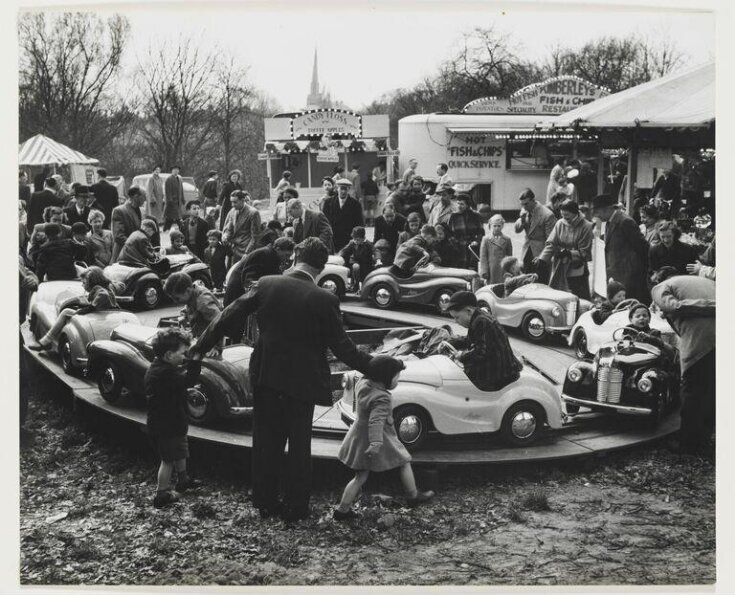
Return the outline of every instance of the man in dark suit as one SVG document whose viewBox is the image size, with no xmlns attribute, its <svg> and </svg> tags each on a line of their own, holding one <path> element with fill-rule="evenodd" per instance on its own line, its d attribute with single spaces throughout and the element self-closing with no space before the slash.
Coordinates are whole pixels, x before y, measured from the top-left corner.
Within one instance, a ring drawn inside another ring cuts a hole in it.
<svg viewBox="0 0 735 595">
<path fill-rule="evenodd" d="M 336 179 L 337 191 L 337 196 L 327 199 L 324 204 L 323 212 L 332 228 L 335 253 L 339 251 L 350 242 L 352 229 L 358 226 L 364 226 L 362 207 L 358 201 L 349 195 L 349 190 L 352 182 L 345 178 Z"/>
<path fill-rule="evenodd" d="M 381 239 L 385 239 L 389 243 L 392 256 L 395 255 L 398 243 L 398 236 L 400 232 L 405 231 L 407 222 L 406 217 L 396 212 L 395 206 L 391 203 L 387 203 L 383 209 L 383 213 L 375 219 L 374 240 L 374 244 Z"/>
<path fill-rule="evenodd" d="M 650 297 L 647 282 L 648 244 L 632 218 L 623 213 L 612 196 L 605 194 L 594 197 L 592 204 L 592 213 L 606 224 L 604 234 L 606 270 L 606 279 L 612 278 L 621 283 L 625 288 L 627 297 L 636 299 L 646 304 L 650 303 Z"/>
<path fill-rule="evenodd" d="M 244 256 L 230 271 L 223 303 L 225 307 L 244 294 L 253 283 L 262 277 L 270 275 L 279 275 L 291 258 L 294 248 L 294 242 L 288 238 L 283 237 L 275 240 L 274 244 L 259 248 Z"/>
<path fill-rule="evenodd" d="M 182 179 L 179 174 L 180 170 L 179 165 L 172 166 L 171 174 L 166 180 L 164 185 L 165 195 L 165 206 L 163 215 L 164 221 L 163 231 L 168 230 L 174 222 L 178 224 L 182 217 L 181 217 L 185 204 L 184 192 Z"/>
<path fill-rule="evenodd" d="M 19 200 L 23 201 L 26 207 L 31 195 L 31 189 L 28 183 L 28 177 L 26 172 L 20 169 L 19 174 Z"/>
<path fill-rule="evenodd" d="M 74 192 L 75 202 L 64 209 L 64 216 L 68 225 L 74 225 L 74 223 L 81 222 L 88 224 L 88 219 L 91 209 L 88 204 L 90 198 L 93 198 L 90 191 L 89 187 L 85 185 L 77 185 Z"/>
<path fill-rule="evenodd" d="M 106 180 L 107 172 L 103 167 L 97 170 L 98 181 L 89 188 L 95 197 L 95 204 L 96 208 L 103 212 L 105 216 L 105 220 L 103 226 L 106 229 L 110 229 L 111 223 L 112 212 L 115 207 L 119 206 L 119 196 L 116 188 Z"/>
<path fill-rule="evenodd" d="M 113 234 L 114 242 L 112 253 L 112 262 L 116 262 L 125 243 L 130 235 L 140 228 L 142 219 L 140 208 L 146 201 L 146 193 L 140 186 L 131 186 L 128 191 L 128 198 L 124 204 L 113 209 L 111 218 L 112 222 L 111 229 Z"/>
<path fill-rule="evenodd" d="M 194 255 L 203 260 L 204 252 L 208 245 L 207 234 L 211 228 L 208 222 L 200 217 L 201 205 L 200 200 L 193 200 L 186 203 L 186 210 L 187 216 L 181 221 L 180 230 L 184 235 L 184 243 Z"/>
<path fill-rule="evenodd" d="M 681 178 L 669 169 L 663 169 L 661 174 L 654 184 L 651 195 L 656 205 L 662 200 L 669 205 L 672 218 L 676 217 L 681 207 Z"/>
<path fill-rule="evenodd" d="M 212 207 L 217 206 L 218 190 L 218 175 L 216 171 L 213 170 L 208 173 L 208 178 L 201 189 L 201 193 L 204 199 L 204 207 Z"/>
<path fill-rule="evenodd" d="M 43 214 L 45 209 L 50 206 L 59 207 L 63 207 L 63 200 L 56 195 L 57 185 L 55 178 L 50 177 L 45 180 L 43 190 L 32 193 L 27 206 L 27 217 L 26 226 L 29 233 L 33 232 L 34 227 L 43 222 Z"/>
<path fill-rule="evenodd" d="M 343 328 L 338 298 L 315 285 L 314 279 L 321 273 L 328 259 L 328 249 L 319 239 L 308 238 L 297 247 L 298 261 L 286 275 L 262 277 L 253 289 L 230 304 L 210 325 L 191 350 L 193 359 L 200 359 L 226 334 L 237 339 L 241 336 L 248 316 L 256 311 L 260 333 L 250 364 L 250 377 L 254 392 L 253 451 L 253 501 L 263 518 L 279 514 L 286 520 L 295 521 L 309 517 L 312 418 L 315 404 L 331 405 L 330 371 L 327 359 L 328 347 L 343 363 L 364 373 L 368 371 L 372 356 L 358 350 Z M 288 457 L 285 467 L 285 508 L 281 509 L 277 497 L 281 458 L 288 440 Z"/>
<path fill-rule="evenodd" d="M 311 237 L 317 237 L 322 241 L 331 253 L 333 250 L 333 231 L 325 215 L 315 211 L 304 209 L 301 199 L 293 198 L 287 202 L 287 211 L 292 220 L 291 224 L 294 230 L 294 243 L 298 244 L 305 239 Z"/>
</svg>

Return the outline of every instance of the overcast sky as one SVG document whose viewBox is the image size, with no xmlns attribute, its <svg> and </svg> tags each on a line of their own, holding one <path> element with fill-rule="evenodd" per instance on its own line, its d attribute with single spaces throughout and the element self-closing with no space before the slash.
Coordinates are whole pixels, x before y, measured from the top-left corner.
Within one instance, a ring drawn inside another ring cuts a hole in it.
<svg viewBox="0 0 735 595">
<path fill-rule="evenodd" d="M 605 35 L 622 36 L 629 33 L 641 33 L 656 39 L 669 35 L 697 63 L 713 58 L 715 50 L 714 18 L 708 13 L 617 11 L 596 9 L 568 11 L 557 8 L 543 10 L 501 10 L 494 7 L 457 9 L 452 5 L 406 9 L 406 3 L 355 8 L 344 3 L 325 10 L 300 10 L 298 5 L 286 10 L 273 10 L 262 8 L 195 7 L 164 10 L 160 8 L 122 8 L 132 25 L 127 66 L 132 67 L 139 55 L 145 57 L 149 44 L 190 35 L 204 48 L 218 48 L 231 53 L 244 65 L 250 65 L 250 79 L 258 87 L 276 98 L 285 110 L 298 109 L 304 106 L 310 83 L 314 48 L 318 48 L 320 80 L 335 97 L 356 110 L 391 89 L 411 86 L 434 72 L 439 64 L 452 54 L 461 35 L 476 26 L 494 26 L 522 42 L 521 52 L 531 58 L 542 58 L 550 46 L 558 42 L 575 46 Z"/>
</svg>

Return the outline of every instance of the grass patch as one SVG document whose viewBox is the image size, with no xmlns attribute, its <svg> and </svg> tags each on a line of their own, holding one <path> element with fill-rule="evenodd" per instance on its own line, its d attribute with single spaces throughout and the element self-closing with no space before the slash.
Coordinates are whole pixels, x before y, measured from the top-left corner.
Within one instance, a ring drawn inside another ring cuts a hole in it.
<svg viewBox="0 0 735 595">
<path fill-rule="evenodd" d="M 538 512 L 551 510 L 546 490 L 539 488 L 535 488 L 525 495 L 522 501 L 522 505 L 524 509 Z"/>
</svg>

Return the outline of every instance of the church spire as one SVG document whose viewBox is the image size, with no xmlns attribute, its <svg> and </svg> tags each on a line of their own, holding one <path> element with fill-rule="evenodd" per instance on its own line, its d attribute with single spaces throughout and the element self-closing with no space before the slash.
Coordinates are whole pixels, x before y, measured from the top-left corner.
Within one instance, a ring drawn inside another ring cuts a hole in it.
<svg viewBox="0 0 735 595">
<path fill-rule="evenodd" d="M 317 52 L 317 48 L 315 47 L 314 55 L 313 70 L 311 84 L 311 94 L 315 96 L 319 94 L 318 65 Z"/>
</svg>

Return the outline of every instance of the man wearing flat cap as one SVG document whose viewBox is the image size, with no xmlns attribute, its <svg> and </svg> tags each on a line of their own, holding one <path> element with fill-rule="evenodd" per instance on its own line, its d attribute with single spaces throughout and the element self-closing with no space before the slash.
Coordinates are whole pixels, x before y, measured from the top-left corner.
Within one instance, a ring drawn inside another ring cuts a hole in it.
<svg viewBox="0 0 735 595">
<path fill-rule="evenodd" d="M 347 178 L 340 178 L 335 181 L 337 188 L 337 195 L 329 198 L 324 202 L 323 212 L 331 226 L 333 234 L 334 251 L 338 252 L 350 242 L 352 229 L 359 226 L 364 226 L 362 207 L 359 201 L 349 195 L 352 184 Z"/>
<path fill-rule="evenodd" d="M 515 356 L 510 346 L 506 332 L 494 317 L 488 312 L 478 307 L 476 296 L 470 291 L 459 291 L 451 296 L 446 309 L 457 323 L 468 329 L 466 338 L 453 339 L 451 343 L 455 347 L 462 350 L 457 357 L 464 366 L 464 371 L 472 383 L 481 391 L 496 391 L 519 379 L 522 364 Z"/>
<path fill-rule="evenodd" d="M 440 223 L 448 224 L 451 217 L 457 210 L 453 202 L 455 194 L 454 188 L 449 184 L 444 184 L 437 186 L 436 192 L 439 200 L 434 199 L 430 207 L 428 218 L 428 224 L 434 227 Z"/>
<path fill-rule="evenodd" d="M 650 303 L 650 296 L 647 284 L 648 245 L 640 230 L 632 218 L 625 214 L 618 206 L 612 195 L 603 194 L 595 197 L 592 202 L 592 209 L 593 215 L 606 223 L 604 235 L 605 247 L 606 278 L 613 278 L 624 285 L 627 297 L 636 299 L 646 304 Z"/>
</svg>

